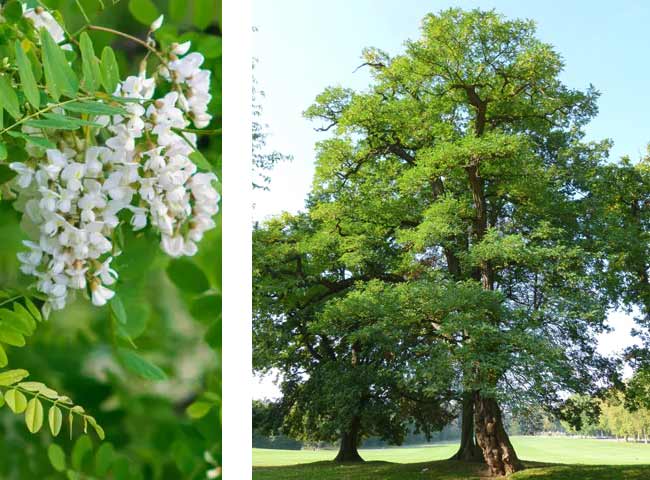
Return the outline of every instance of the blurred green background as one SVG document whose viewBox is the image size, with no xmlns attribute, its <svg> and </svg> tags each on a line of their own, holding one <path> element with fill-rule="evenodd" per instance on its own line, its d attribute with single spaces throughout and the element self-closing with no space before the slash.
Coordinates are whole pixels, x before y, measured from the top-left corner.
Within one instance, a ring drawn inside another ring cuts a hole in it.
<svg viewBox="0 0 650 480">
<path fill-rule="evenodd" d="M 14 414 L 7 408 L 0 408 L 0 479 L 175 479 L 219 478 L 221 459 L 221 213 L 215 229 L 206 234 L 195 257 L 172 261 L 161 252 L 155 235 L 125 233 L 125 252 L 113 262 L 120 275 L 117 290 L 129 315 L 125 326 L 111 318 L 107 308 L 97 308 L 81 298 L 40 325 L 25 347 L 8 349 L 9 368 L 25 368 L 31 373 L 29 380 L 41 381 L 83 406 L 105 428 L 106 440 L 101 443 L 95 435 L 84 435 L 78 424 L 71 440 L 65 427 L 55 439 L 46 427 L 34 436 L 27 431 L 23 416 Z M 212 121 L 208 129 L 218 133 L 199 137 L 199 148 L 217 172 L 221 171 L 221 4 L 213 0 L 102 0 L 60 0 L 41 3 L 60 12 L 69 32 L 75 32 L 86 23 L 81 9 L 93 24 L 110 27 L 144 39 L 150 23 L 162 13 L 166 20 L 155 36 L 162 45 L 192 40 L 192 49 L 205 56 L 204 68 L 212 70 Z M 19 273 L 16 255 L 24 238 L 19 225 L 19 215 L 8 200 L 1 200 L 0 209 L 0 289 L 24 289 L 31 280 Z M 109 44 L 116 50 L 122 78 L 136 73 L 145 50 L 135 43 L 101 32 L 90 32 L 97 52 Z M 119 346 L 127 343 L 143 358 L 162 369 L 165 379 L 153 382 L 117 354 Z M 61 469 L 61 458 L 48 459 L 48 447 L 56 442 L 65 452 L 65 469 Z"/>
</svg>

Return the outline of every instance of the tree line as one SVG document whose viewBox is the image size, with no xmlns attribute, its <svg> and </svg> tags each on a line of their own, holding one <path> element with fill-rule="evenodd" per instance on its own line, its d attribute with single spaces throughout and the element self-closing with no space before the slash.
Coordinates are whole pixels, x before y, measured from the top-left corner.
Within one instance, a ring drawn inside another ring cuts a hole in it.
<svg viewBox="0 0 650 480">
<path fill-rule="evenodd" d="M 455 459 L 485 462 L 492 474 L 501 475 L 523 469 L 506 431 L 504 415 L 537 407 L 577 428 L 597 400 L 617 388 L 638 404 L 649 397 L 647 333 L 650 292 L 648 273 L 648 160 L 609 159 L 610 140 L 586 141 L 585 128 L 597 112 L 598 90 L 570 88 L 559 79 L 564 63 L 553 47 L 537 39 L 533 21 L 506 18 L 493 11 L 451 9 L 424 17 L 419 39 L 406 41 L 403 53 L 393 56 L 373 47 L 363 51 L 363 66 L 369 69 L 373 80 L 365 91 L 334 87 L 325 89 L 304 113 L 327 136 L 317 144 L 316 173 L 303 213 L 284 213 L 253 227 L 253 361 L 256 372 L 278 372 L 281 396 L 256 423 L 300 439 L 339 442 L 337 461 L 362 461 L 357 449 L 363 438 L 374 437 L 399 445 L 411 429 L 428 437 L 460 416 L 461 441 Z M 596 349 L 598 335 L 608 330 L 607 313 L 611 308 L 636 309 L 640 346 L 626 351 L 625 360 L 636 370 L 635 387 L 627 389 L 620 376 L 624 358 L 603 356 Z"/>
</svg>

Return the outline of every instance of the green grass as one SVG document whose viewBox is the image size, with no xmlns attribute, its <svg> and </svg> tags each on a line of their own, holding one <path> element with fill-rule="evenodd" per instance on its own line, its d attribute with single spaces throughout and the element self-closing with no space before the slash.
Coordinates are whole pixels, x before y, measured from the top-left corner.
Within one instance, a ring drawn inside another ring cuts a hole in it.
<svg viewBox="0 0 650 480">
<path fill-rule="evenodd" d="M 338 465 L 330 462 L 337 452 L 330 450 L 302 451 L 253 449 L 254 480 L 261 480 L 478 480 L 486 477 L 484 467 L 445 460 L 455 452 L 457 445 L 449 442 L 426 446 L 377 449 L 363 449 L 359 452 L 367 462 L 360 465 Z M 525 462 L 527 469 L 512 476 L 511 480 L 650 480 L 650 445 L 636 444 L 603 440 L 576 439 L 557 437 L 513 437 L 512 441 L 519 455 Z"/>
</svg>

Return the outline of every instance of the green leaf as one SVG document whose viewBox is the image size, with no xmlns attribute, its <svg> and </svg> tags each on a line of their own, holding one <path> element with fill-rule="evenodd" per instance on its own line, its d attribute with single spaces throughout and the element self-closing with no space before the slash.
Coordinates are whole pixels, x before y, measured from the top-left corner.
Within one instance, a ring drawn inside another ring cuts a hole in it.
<svg viewBox="0 0 650 480">
<path fill-rule="evenodd" d="M 55 470 L 59 472 L 63 472 L 66 468 L 66 461 L 65 454 L 62 448 L 56 444 L 53 443 L 48 446 L 48 457 L 52 466 Z"/>
<path fill-rule="evenodd" d="M 197 298 L 192 304 L 190 308 L 190 312 L 195 319 L 206 324 L 210 323 L 216 319 L 221 313 L 222 306 L 221 295 L 215 294 L 210 294 Z"/>
<path fill-rule="evenodd" d="M 114 296 L 109 302 L 111 312 L 119 323 L 123 324 L 127 324 L 127 314 L 121 299 L 119 296 Z"/>
<path fill-rule="evenodd" d="M 5 324 L 14 330 L 22 334 L 27 336 L 31 335 L 34 331 L 36 324 L 32 317 L 29 315 L 23 315 L 15 311 L 10 310 L 6 308 L 0 308 L 0 316 L 1 324 Z"/>
<path fill-rule="evenodd" d="M 27 126 L 42 129 L 49 128 L 47 129 L 70 130 L 75 130 L 81 128 L 81 125 L 71 124 L 73 123 L 62 122 L 57 120 L 45 119 L 40 119 L 36 120 L 29 120 L 23 123 Z"/>
<path fill-rule="evenodd" d="M 4 396 L 6 402 L 10 409 L 15 413 L 19 414 L 25 411 L 27 406 L 27 402 L 26 397 L 22 393 L 15 389 L 13 389 L 6 392 Z"/>
<path fill-rule="evenodd" d="M 160 14 L 155 4 L 150 0 L 130 0 L 128 6 L 130 12 L 137 21 L 145 25 L 149 26 Z"/>
<path fill-rule="evenodd" d="M 215 402 L 210 402 L 203 400 L 197 400 L 190 405 L 186 410 L 186 412 L 190 418 L 194 419 L 198 419 L 204 417 L 212 408 L 216 406 Z"/>
<path fill-rule="evenodd" d="M 13 171 L 8 165 L 4 164 L 0 164 L 0 184 L 6 183 L 7 182 L 12 179 L 16 176 L 16 172 Z"/>
<path fill-rule="evenodd" d="M 23 133 L 13 131 L 9 131 L 8 134 L 13 137 L 17 138 L 21 138 L 28 142 L 38 146 L 46 149 L 49 148 L 56 148 L 55 144 L 46 138 L 23 134 Z"/>
<path fill-rule="evenodd" d="M 61 411 L 57 405 L 53 405 L 49 410 L 48 415 L 48 421 L 50 429 L 52 435 L 56 437 L 59 433 L 62 426 L 63 416 Z"/>
<path fill-rule="evenodd" d="M 21 347 L 25 345 L 25 341 L 24 336 L 14 330 L 10 330 L 6 328 L 0 328 L 0 342 L 7 344 L 12 346 Z"/>
<path fill-rule="evenodd" d="M 28 328 L 30 333 L 27 333 L 30 335 L 35 330 L 36 326 L 36 321 L 31 314 L 24 306 L 17 302 L 13 303 L 13 309 L 15 314 Z"/>
<path fill-rule="evenodd" d="M 123 115 L 128 113 L 124 108 L 116 106 L 108 105 L 104 103 L 94 102 L 74 102 L 64 105 L 63 108 L 68 111 L 96 115 Z"/>
<path fill-rule="evenodd" d="M 207 171 L 212 171 L 213 169 L 211 165 L 200 151 L 196 150 L 190 154 L 189 157 L 192 161 L 199 169 Z"/>
<path fill-rule="evenodd" d="M 9 79 L 4 75 L 0 75 L 0 103 L 5 110 L 15 119 L 19 119 L 21 116 L 18 98 L 14 89 Z"/>
<path fill-rule="evenodd" d="M 167 269 L 168 276 L 177 287 L 184 292 L 196 294 L 202 293 L 210 288 L 209 282 L 205 274 L 196 264 L 189 260 L 183 259 L 173 259 L 170 263 Z"/>
<path fill-rule="evenodd" d="M 25 412 L 25 420 L 28 430 L 32 433 L 37 433 L 41 429 L 43 422 L 43 408 L 42 404 L 39 399 L 35 397 L 28 402 Z"/>
<path fill-rule="evenodd" d="M 101 441 L 105 439 L 105 433 L 103 429 L 97 422 L 94 417 L 88 415 L 84 417 L 87 422 L 90 423 L 93 428 Z"/>
<path fill-rule="evenodd" d="M 0 346 L 0 367 L 4 367 L 7 366 L 8 362 L 8 359 L 5 351 L 1 344 Z"/>
<path fill-rule="evenodd" d="M 103 443 L 98 450 L 95 456 L 95 473 L 101 478 L 105 478 L 109 471 L 112 465 L 115 451 L 113 445 L 110 443 Z"/>
<path fill-rule="evenodd" d="M 43 319 L 40 311 L 29 297 L 24 297 L 25 303 L 29 312 L 32 314 L 33 318 L 39 322 L 42 322 Z"/>
<path fill-rule="evenodd" d="M 155 381 L 166 380 L 167 376 L 164 371 L 155 365 L 149 362 L 131 350 L 121 347 L 117 349 L 117 355 L 119 359 L 129 371 L 136 374 L 145 379 Z"/>
<path fill-rule="evenodd" d="M 106 92 L 110 94 L 114 93 L 119 82 L 119 69 L 113 49 L 107 46 L 103 49 L 101 57 L 101 76 L 102 84 Z"/>
<path fill-rule="evenodd" d="M 74 72 L 70 66 L 63 52 L 53 39 L 46 29 L 41 28 L 40 35 L 42 50 L 42 58 L 45 74 L 47 88 L 54 99 L 58 101 L 62 93 L 70 97 L 74 97 L 77 93 L 79 86 L 78 80 Z"/>
<path fill-rule="evenodd" d="M 55 400 L 59 398 L 58 393 L 44 384 L 40 382 L 21 382 L 18 386 L 22 388 L 31 392 L 36 392 L 40 395 Z"/>
<path fill-rule="evenodd" d="M 81 475 L 77 472 L 69 469 L 69 470 L 66 471 L 66 476 L 68 480 L 82 480 L 82 479 Z"/>
<path fill-rule="evenodd" d="M 193 18 L 194 24 L 199 30 L 204 30 L 213 23 L 217 22 L 220 15 L 220 3 L 215 0 L 194 0 Z"/>
<path fill-rule="evenodd" d="M 72 411 L 69 411 L 68 416 L 68 422 L 69 430 L 70 440 L 72 440 L 73 427 L 74 417 Z"/>
<path fill-rule="evenodd" d="M 17 39 L 15 43 L 16 59 L 23 91 L 28 101 L 34 108 L 38 109 L 40 105 L 40 93 L 35 79 L 30 61 L 24 52 L 20 42 Z"/>
<path fill-rule="evenodd" d="M 0 160 L 3 161 L 7 159 L 7 149 L 5 144 L 1 142 L 0 143 Z"/>
<path fill-rule="evenodd" d="M 101 82 L 101 74 L 99 61 L 95 55 L 92 41 L 86 31 L 80 35 L 80 47 L 82 59 L 83 84 L 88 91 L 93 92 L 97 91 L 99 89 Z"/>
<path fill-rule="evenodd" d="M 103 127 L 99 124 L 91 121 L 69 116 L 49 112 L 42 115 L 48 119 L 67 123 L 73 125 L 82 126 Z"/>
<path fill-rule="evenodd" d="M 172 21 L 176 23 L 182 23 L 186 16 L 188 11 L 186 7 L 186 0 L 169 0 L 169 10 L 170 16 Z"/>
<path fill-rule="evenodd" d="M 84 459 L 92 450 L 92 443 L 88 435 L 82 435 L 76 441 L 72 451 L 71 458 L 72 467 L 76 470 L 82 470 L 82 467 Z"/>
<path fill-rule="evenodd" d="M 29 372 L 23 369 L 16 369 L 7 371 L 3 372 L 0 372 L 0 386 L 9 386 L 14 384 L 29 376 Z"/>
<path fill-rule="evenodd" d="M 2 16 L 10 23 L 15 23 L 22 19 L 23 13 L 22 7 L 20 2 L 16 0 L 11 0 L 5 4 L 2 11 Z"/>
<path fill-rule="evenodd" d="M 142 295 L 139 295 L 135 292 L 130 295 L 126 295 L 125 288 L 118 293 L 122 299 L 127 313 L 127 324 L 117 324 L 117 331 L 118 335 L 128 341 L 131 341 L 137 338 L 145 332 L 148 321 L 151 315 L 151 306 L 143 299 Z"/>
</svg>

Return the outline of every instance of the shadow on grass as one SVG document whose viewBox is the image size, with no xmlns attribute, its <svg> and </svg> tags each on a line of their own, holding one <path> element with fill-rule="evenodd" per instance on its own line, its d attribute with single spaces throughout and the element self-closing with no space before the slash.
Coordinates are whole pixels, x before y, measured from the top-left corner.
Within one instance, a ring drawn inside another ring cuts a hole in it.
<svg viewBox="0 0 650 480">
<path fill-rule="evenodd" d="M 448 460 L 407 464 L 401 464 L 379 461 L 373 461 L 360 464 L 339 464 L 329 461 L 324 461 L 290 466 L 258 467 L 253 469 L 253 480 L 460 480 L 483 480 L 489 477 L 486 470 L 482 465 Z M 534 462 L 525 462 L 527 469 L 508 478 L 512 480 L 650 480 L 650 465 L 564 465 Z"/>
</svg>

